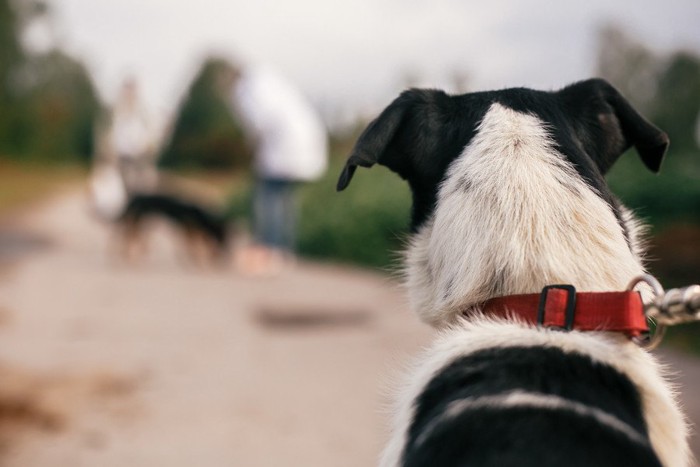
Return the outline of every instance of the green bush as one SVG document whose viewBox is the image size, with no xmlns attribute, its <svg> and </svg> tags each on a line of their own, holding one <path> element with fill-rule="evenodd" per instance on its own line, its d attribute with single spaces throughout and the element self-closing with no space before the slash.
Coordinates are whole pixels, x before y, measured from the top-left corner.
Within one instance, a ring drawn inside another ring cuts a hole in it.
<svg viewBox="0 0 700 467">
<path fill-rule="evenodd" d="M 302 203 L 298 245 L 301 254 L 317 258 L 331 258 L 347 262 L 382 268 L 395 266 L 409 222 L 410 208 L 410 194 L 407 184 L 387 169 L 378 166 L 370 170 L 359 168 L 349 187 L 338 194 L 334 188 L 345 161 L 336 159 L 322 181 L 304 187 L 302 194 Z"/>
<path fill-rule="evenodd" d="M 224 59 L 210 57 L 203 62 L 179 108 L 172 132 L 159 161 L 161 167 L 173 169 L 226 169 L 247 167 L 250 163 L 252 155 L 245 141 L 241 124 L 229 107 L 228 99 L 234 66 Z"/>
<path fill-rule="evenodd" d="M 359 168 L 350 186 L 343 192 L 337 193 L 335 188 L 337 180 L 344 163 L 344 158 L 333 158 L 329 169 L 323 178 L 317 182 L 302 185 L 299 190 L 300 214 L 297 236 L 297 247 L 299 254 L 310 258 L 336 261 L 372 267 L 386 270 L 395 267 L 409 221 L 410 209 L 410 195 L 407 185 L 394 174 L 381 166 L 370 170 Z M 230 197 L 226 214 L 231 218 L 250 218 L 250 208 L 252 201 L 252 183 L 238 185 L 239 189 Z"/>
<path fill-rule="evenodd" d="M 301 255 L 312 258 L 338 261 L 384 269 L 392 268 L 398 265 L 398 255 L 403 246 L 409 221 L 411 200 L 407 184 L 387 169 L 379 166 L 369 170 L 359 167 L 351 184 L 344 192 L 336 193 L 335 186 L 345 161 L 344 157 L 334 157 L 325 176 L 318 182 L 302 185 L 299 194 L 301 204 L 297 243 L 298 251 Z M 659 175 L 652 174 L 643 166 L 633 150 L 621 158 L 608 176 L 612 191 L 657 231 L 678 222 L 700 223 L 700 184 L 693 171 L 683 170 L 681 157 L 675 161 L 672 152 Z M 252 183 L 240 183 L 228 204 L 228 215 L 233 218 L 250 218 L 250 208 L 252 201 Z"/>
<path fill-rule="evenodd" d="M 671 150 L 663 164 L 659 174 L 653 174 L 645 168 L 632 149 L 620 159 L 613 168 L 607 178 L 612 190 L 627 206 L 631 208 L 657 231 L 675 223 L 683 223 L 700 224 L 700 164 L 693 161 L 698 159 L 696 155 L 681 154 Z"/>
</svg>

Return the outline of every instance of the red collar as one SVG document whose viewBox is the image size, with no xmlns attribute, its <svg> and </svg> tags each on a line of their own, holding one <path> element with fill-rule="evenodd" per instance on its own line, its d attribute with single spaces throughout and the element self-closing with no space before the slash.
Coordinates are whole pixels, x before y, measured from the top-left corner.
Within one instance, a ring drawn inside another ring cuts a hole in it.
<svg viewBox="0 0 700 467">
<path fill-rule="evenodd" d="M 531 324 L 568 330 L 621 332 L 631 338 L 639 336 L 649 331 L 641 298 L 638 292 L 631 291 L 617 292 L 577 292 L 572 285 L 552 285 L 544 288 L 540 294 L 515 295 L 493 298 L 484 303 L 482 309 L 485 314 L 503 317 L 514 316 Z"/>
</svg>

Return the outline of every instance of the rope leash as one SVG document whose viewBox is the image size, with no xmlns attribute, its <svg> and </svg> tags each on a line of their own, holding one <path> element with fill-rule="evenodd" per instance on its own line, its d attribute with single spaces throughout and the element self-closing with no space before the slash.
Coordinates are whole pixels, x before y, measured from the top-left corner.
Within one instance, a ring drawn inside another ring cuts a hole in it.
<svg viewBox="0 0 700 467">
<path fill-rule="evenodd" d="M 645 348 L 652 349 L 656 348 L 661 342 L 667 327 L 691 322 L 700 321 L 700 285 L 692 285 L 681 288 L 675 288 L 665 291 L 657 279 L 647 273 L 634 279 L 628 286 L 628 290 L 632 290 L 638 285 L 643 283 L 648 285 L 653 291 L 653 299 L 644 304 L 644 312 L 647 319 L 656 324 L 655 333 L 642 339 L 638 339 L 637 343 Z"/>
</svg>

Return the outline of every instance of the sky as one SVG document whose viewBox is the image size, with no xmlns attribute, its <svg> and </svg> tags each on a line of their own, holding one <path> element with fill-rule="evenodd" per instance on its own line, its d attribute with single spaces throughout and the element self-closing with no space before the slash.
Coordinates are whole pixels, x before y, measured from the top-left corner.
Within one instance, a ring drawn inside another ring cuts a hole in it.
<svg viewBox="0 0 700 467">
<path fill-rule="evenodd" d="M 700 54 L 700 0 L 590 0 L 573 2 L 564 0 L 429 0 L 47 0 L 52 11 L 50 27 L 29 32 L 29 41 L 39 48 L 45 43 L 57 44 L 85 62 L 105 102 L 112 103 L 125 76 L 137 77 L 147 106 L 163 120 L 171 116 L 205 56 L 216 55 L 244 64 L 262 63 L 275 68 L 295 84 L 328 119 L 342 119 L 350 116 L 380 110 L 408 84 L 453 89 L 456 76 L 464 76 L 471 90 L 521 86 L 551 89 L 594 75 L 598 32 L 602 25 L 612 23 L 659 52 L 685 47 Z"/>
</svg>

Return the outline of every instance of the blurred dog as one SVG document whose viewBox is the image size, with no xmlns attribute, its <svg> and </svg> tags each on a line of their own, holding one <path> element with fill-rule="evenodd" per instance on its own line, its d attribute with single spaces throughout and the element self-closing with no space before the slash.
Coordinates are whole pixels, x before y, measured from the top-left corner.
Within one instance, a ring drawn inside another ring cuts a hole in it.
<svg viewBox="0 0 700 467">
<path fill-rule="evenodd" d="M 143 255 L 144 245 L 143 233 L 149 220 L 160 219 L 168 221 L 182 232 L 190 258 L 200 263 L 207 262 L 222 262 L 228 257 L 229 249 L 229 226 L 225 218 L 196 203 L 168 194 L 136 194 L 131 197 L 117 222 L 123 238 L 123 252 L 127 259 L 134 261 L 139 256 Z"/>
<path fill-rule="evenodd" d="M 629 318 L 643 323 L 623 333 L 610 325 L 617 316 L 617 308 L 604 305 L 643 271 L 640 225 L 610 191 L 603 178 L 618 157 L 633 145 L 648 169 L 658 171 L 669 141 L 666 134 L 644 119 L 607 81 L 595 79 L 574 84 L 554 93 L 520 88 L 452 96 L 437 90 L 406 90 L 363 131 L 338 181 L 338 190 L 346 188 L 358 166 L 384 165 L 409 182 L 412 193 L 411 237 L 405 257 L 406 283 L 413 307 L 422 319 L 443 332 L 403 386 L 398 397 L 394 431 L 382 458 L 382 467 L 411 466 L 686 466 L 690 461 L 685 420 L 655 358 L 629 338 L 646 329 L 639 294 L 622 292 L 624 298 L 638 301 L 637 313 Z M 536 320 L 507 300 L 524 301 L 530 296 L 538 307 Z M 594 296 L 588 310 L 579 304 Z M 506 300 L 497 313 L 499 300 Z"/>
</svg>

